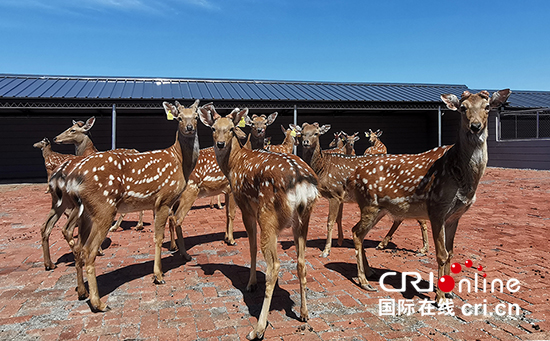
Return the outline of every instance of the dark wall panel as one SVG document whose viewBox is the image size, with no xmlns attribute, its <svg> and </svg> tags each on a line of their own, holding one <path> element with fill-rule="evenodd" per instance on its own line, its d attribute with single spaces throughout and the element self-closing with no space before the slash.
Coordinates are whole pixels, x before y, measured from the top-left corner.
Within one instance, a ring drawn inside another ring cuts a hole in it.
<svg viewBox="0 0 550 341">
<path fill-rule="evenodd" d="M 493 167 L 516 168 L 531 169 L 550 170 L 550 140 L 500 141 L 496 141 L 496 113 L 491 113 L 489 120 L 489 128 L 488 151 L 489 158 L 488 165 Z"/>
</svg>

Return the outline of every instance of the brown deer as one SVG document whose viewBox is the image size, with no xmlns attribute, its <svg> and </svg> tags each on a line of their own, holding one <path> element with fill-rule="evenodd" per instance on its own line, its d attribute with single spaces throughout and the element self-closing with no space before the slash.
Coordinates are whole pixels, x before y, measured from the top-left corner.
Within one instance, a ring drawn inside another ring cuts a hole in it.
<svg viewBox="0 0 550 341">
<path fill-rule="evenodd" d="M 334 139 L 329 143 L 329 147 L 330 149 L 323 150 L 323 152 L 328 153 L 332 153 L 345 154 L 346 152 L 344 139 L 341 131 L 337 133 L 334 133 Z"/>
<path fill-rule="evenodd" d="M 365 132 L 366 137 L 368 137 L 370 142 L 372 146 L 366 149 L 364 154 L 386 154 L 387 150 L 386 146 L 381 142 L 380 137 L 382 135 L 382 131 L 378 130 L 374 132 L 370 129 L 369 132 Z M 428 232 L 427 224 L 425 220 L 417 220 L 421 229 L 422 240 L 423 242 L 423 247 L 418 251 L 419 255 L 426 255 L 429 249 Z M 375 249 L 385 249 L 391 240 L 393 235 L 402 222 L 403 220 L 394 218 L 394 221 L 390 229 L 382 241 L 378 245 Z M 445 153 L 450 146 L 444 146 L 443 149 L 437 149 L 441 156 Z"/>
<path fill-rule="evenodd" d="M 292 226 L 298 259 L 297 270 L 300 283 L 301 299 L 300 317 L 304 321 L 309 318 L 306 302 L 306 281 L 305 246 L 311 211 L 318 196 L 316 175 L 305 162 L 295 155 L 274 153 L 261 150 L 251 150 L 241 147 L 235 133 L 235 127 L 242 117 L 247 114 L 248 109 L 235 109 L 225 117 L 221 117 L 212 105 L 206 105 L 201 108 L 200 116 L 203 123 L 212 128 L 216 157 L 221 170 L 229 180 L 236 201 L 242 213 L 242 218 L 249 238 L 251 261 L 250 274 L 247 290 L 253 290 L 257 285 L 256 272 L 257 240 L 256 234 L 257 230 L 256 221 L 260 227 L 260 242 L 262 253 L 267 264 L 265 296 L 257 325 L 248 335 L 248 339 L 262 338 L 265 332 L 270 305 L 280 266 L 277 254 L 277 237 L 281 229 Z"/>
<path fill-rule="evenodd" d="M 255 114 L 251 117 L 245 116 L 244 118 L 246 125 L 251 127 L 250 135 L 251 133 L 250 141 L 252 149 L 264 149 L 264 145 L 266 136 L 266 130 L 267 126 L 272 124 L 278 116 L 277 111 L 267 116 L 263 114 L 259 116 Z"/>
<path fill-rule="evenodd" d="M 155 235 L 154 284 L 164 284 L 161 261 L 161 250 L 166 222 L 171 208 L 183 191 L 194 168 L 199 154 L 199 144 L 196 132 L 198 117 L 198 99 L 188 109 L 176 102 L 175 106 L 167 102 L 163 103 L 167 115 L 175 117 L 179 123 L 175 143 L 167 149 L 131 154 L 114 150 L 95 154 L 80 160 L 65 177 L 52 175 L 51 183 L 64 193 L 63 198 L 68 197 L 76 208 L 79 230 L 78 239 L 74 249 L 78 285 L 77 290 L 79 299 L 87 298 L 88 293 L 84 284 L 82 269 L 85 264 L 88 282 L 91 311 L 109 311 L 108 306 L 100 300 L 95 273 L 95 260 L 99 246 L 106 236 L 116 212 L 132 212 L 149 209 L 153 209 Z"/>
<path fill-rule="evenodd" d="M 475 192 L 487 165 L 487 153 L 488 119 L 489 111 L 504 104 L 511 93 L 509 89 L 494 92 L 492 98 L 486 90 L 473 95 L 465 90 L 460 101 L 455 95 L 445 94 L 440 96 L 449 109 L 461 112 L 461 121 L 456 143 L 441 156 L 436 149 L 421 154 L 411 155 L 385 155 L 373 156 L 370 162 L 358 168 L 347 184 L 348 192 L 358 203 L 361 213 L 361 220 L 353 227 L 353 238 L 356 251 L 359 283 L 365 290 L 376 290 L 369 283 L 366 278 L 372 271 L 369 266 L 363 245 L 364 238 L 370 229 L 387 213 L 402 219 L 430 219 L 436 252 L 439 278 L 450 273 L 450 262 L 453 256 L 454 238 L 460 217 L 466 212 L 475 201 Z M 446 297 L 440 289 L 436 287 L 436 302 L 440 302 Z"/>
<path fill-rule="evenodd" d="M 387 149 L 385 145 L 381 142 L 380 137 L 382 135 L 382 131 L 378 130 L 375 132 L 369 129 L 369 132 L 365 132 L 365 136 L 368 138 L 372 146 L 366 149 L 364 153 L 365 155 L 368 154 L 387 154 Z"/>
<path fill-rule="evenodd" d="M 346 198 L 345 185 L 348 178 L 355 170 L 358 166 L 370 160 L 371 156 L 359 156 L 345 155 L 337 153 L 329 153 L 321 150 L 319 137 L 330 129 L 330 125 L 319 126 L 317 122 L 311 124 L 303 123 L 302 127 L 291 125 L 300 135 L 302 140 L 303 152 L 302 158 L 315 172 L 319 178 L 318 189 L 321 195 L 329 200 L 329 213 L 327 221 L 327 238 L 325 246 L 321 256 L 326 258 L 330 253 L 332 242 L 332 230 L 335 222 L 337 222 L 338 228 L 338 245 L 342 245 L 343 241 L 343 234 L 341 220 L 343 204 Z"/>
<path fill-rule="evenodd" d="M 51 143 L 48 138 L 45 137 L 44 139 L 32 145 L 34 146 L 32 147 L 41 149 L 45 164 L 47 175 L 48 180 L 55 169 L 61 164 L 74 155 L 70 154 L 66 154 L 60 153 L 53 151 L 51 147 Z M 49 189 L 45 193 L 49 193 Z"/>
<path fill-rule="evenodd" d="M 215 152 L 213 146 L 200 150 L 196 166 L 190 176 L 186 187 L 179 199 L 173 208 L 174 213 L 170 218 L 169 225 L 171 241 L 170 246 L 171 251 L 176 249 L 176 242 L 174 238 L 174 232 L 177 231 L 176 226 L 180 226 L 197 198 L 216 196 L 223 194 L 225 195 L 226 211 L 226 228 L 224 240 L 228 245 L 236 245 L 233 234 L 233 224 L 236 211 L 236 206 L 228 180 L 217 164 Z M 186 253 L 184 244 L 179 242 L 183 240 L 183 236 L 178 234 L 178 247 L 180 254 L 185 257 Z"/>
<path fill-rule="evenodd" d="M 343 153 L 346 155 L 356 155 L 354 147 L 355 142 L 359 140 L 360 138 L 356 135 L 360 134 L 357 132 L 352 135 L 348 135 L 348 134 L 342 131 L 341 133 L 343 137 L 344 141 L 345 152 Z"/>
<path fill-rule="evenodd" d="M 283 144 L 275 145 L 268 144 L 264 149 L 268 150 L 268 151 L 287 154 L 292 154 L 294 146 L 298 145 L 298 141 L 296 138 L 297 134 L 296 131 L 291 128 L 286 129 L 281 124 L 281 128 L 285 136 L 285 138 L 282 143 Z"/>
<path fill-rule="evenodd" d="M 73 125 L 54 138 L 54 142 L 61 144 L 74 144 L 76 155 L 70 155 L 63 161 L 55 165 L 50 165 L 55 169 L 48 176 L 48 182 L 51 176 L 61 165 L 70 160 L 75 159 L 93 154 L 98 152 L 89 136 L 89 131 L 93 126 L 95 122 L 95 117 L 91 117 L 85 122 L 73 120 Z M 41 229 L 42 246 L 45 270 L 50 270 L 55 269 L 56 265 L 52 262 L 49 247 L 49 238 L 55 224 L 65 212 L 68 204 L 61 205 L 62 200 L 57 193 L 51 191 L 51 187 L 49 185 L 47 191 L 52 197 L 52 207 L 44 224 Z M 64 235 L 71 246 L 72 238 L 69 241 L 66 231 L 71 229 L 71 224 L 74 224 L 74 220 L 68 220 L 63 229 Z"/>
</svg>

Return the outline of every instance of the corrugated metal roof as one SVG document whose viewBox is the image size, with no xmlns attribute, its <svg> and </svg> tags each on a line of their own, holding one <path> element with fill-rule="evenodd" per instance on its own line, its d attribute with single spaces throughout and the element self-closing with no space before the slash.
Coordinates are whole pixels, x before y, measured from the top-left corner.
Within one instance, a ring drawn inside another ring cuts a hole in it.
<svg viewBox="0 0 550 341">
<path fill-rule="evenodd" d="M 438 102 L 440 93 L 454 93 L 458 95 L 468 88 L 464 85 L 409 84 L 309 82 L 285 81 L 227 80 L 162 78 L 77 77 L 18 75 L 6 75 L 0 75 L 0 98 L 29 99 L 55 99 L 65 98 L 115 100 L 122 99 L 190 99 L 213 100 L 294 101 L 345 101 Z"/>
<path fill-rule="evenodd" d="M 162 78 L 89 77 L 67 76 L 48 76 L 0 74 L 0 99 L 10 99 L 15 100 L 36 99 L 40 100 L 49 99 L 138 100 L 189 100 L 198 99 L 208 101 L 224 100 L 253 101 L 297 101 L 338 102 L 440 102 L 439 96 L 443 93 L 452 93 L 458 96 L 464 91 L 478 92 L 478 90 L 471 90 L 465 85 L 397 83 L 355 83 L 243 80 L 234 80 Z M 510 108 L 529 108 L 550 107 L 550 91 L 523 91 L 513 90 L 509 100 Z"/>
</svg>

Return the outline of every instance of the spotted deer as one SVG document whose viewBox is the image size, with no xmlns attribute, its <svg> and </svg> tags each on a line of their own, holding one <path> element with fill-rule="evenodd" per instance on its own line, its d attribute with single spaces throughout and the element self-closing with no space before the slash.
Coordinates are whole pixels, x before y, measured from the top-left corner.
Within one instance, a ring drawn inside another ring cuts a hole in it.
<svg viewBox="0 0 550 341">
<path fill-rule="evenodd" d="M 369 129 L 369 132 L 365 132 L 365 136 L 370 139 L 369 140 L 372 146 L 365 150 L 364 154 L 387 154 L 387 149 L 385 145 L 381 142 L 380 137 L 382 135 L 382 131 L 378 130 L 375 132 Z"/>
<path fill-rule="evenodd" d="M 51 143 L 48 138 L 45 137 L 42 141 L 37 142 L 32 146 L 35 148 L 41 149 L 45 164 L 47 175 L 48 180 L 55 169 L 61 164 L 74 155 L 70 154 L 66 154 L 60 153 L 53 151 L 51 147 Z M 49 189 L 45 192 L 49 194 Z"/>
<path fill-rule="evenodd" d="M 95 272 L 95 261 L 97 250 L 109 231 L 110 223 L 117 212 L 131 212 L 152 209 L 154 214 L 154 239 L 155 247 L 154 270 L 154 284 L 164 284 L 161 260 L 161 250 L 166 222 L 171 208 L 184 190 L 197 161 L 199 149 L 197 130 L 199 100 L 188 108 L 179 104 L 173 105 L 164 101 L 163 105 L 168 117 L 176 117 L 178 124 L 175 143 L 167 149 L 130 154 L 114 150 L 94 154 L 80 160 L 64 178 L 52 176 L 52 180 L 64 193 L 63 197 L 68 196 L 76 207 L 79 230 L 77 243 L 74 247 L 75 265 L 77 272 L 77 291 L 79 299 L 85 299 L 88 295 L 83 278 L 83 267 L 85 264 L 88 283 L 91 310 L 95 312 L 110 310 L 108 306 L 100 300 Z"/>
<path fill-rule="evenodd" d="M 375 156 L 367 163 L 358 168 L 350 179 L 347 185 L 349 195 L 354 197 L 361 211 L 361 220 L 353 227 L 353 238 L 356 252 L 359 284 L 366 290 L 375 290 L 365 278 L 372 272 L 369 266 L 363 245 L 363 240 L 371 228 L 387 213 L 402 219 L 430 219 L 438 266 L 438 277 L 449 275 L 455 235 L 459 220 L 475 201 L 475 192 L 487 165 L 487 153 L 488 119 L 489 111 L 504 104 L 511 93 L 509 89 L 496 91 L 492 96 L 485 90 L 474 95 L 465 90 L 460 100 L 453 94 L 440 95 L 443 101 L 450 110 L 458 111 L 461 115 L 461 119 L 456 142 L 443 155 L 439 155 L 438 149 L 415 155 L 383 155 Z M 436 303 L 445 299 L 445 294 L 436 287 Z"/>
<path fill-rule="evenodd" d="M 250 135 L 251 133 L 250 141 L 252 149 L 264 149 L 264 141 L 266 137 L 266 128 L 274 122 L 279 113 L 275 112 L 267 116 L 263 114 L 259 116 L 255 114 L 251 117 L 245 116 L 244 119 L 247 126 L 251 127 Z"/>
<path fill-rule="evenodd" d="M 387 149 L 385 145 L 381 142 L 380 137 L 382 135 L 382 131 L 378 130 L 375 132 L 369 129 L 369 132 L 365 132 L 366 137 L 368 137 L 370 142 L 372 146 L 366 149 L 364 154 L 387 154 Z M 429 249 L 428 232 L 427 224 L 425 220 L 417 220 L 420 226 L 423 244 L 422 248 L 418 251 L 419 255 L 426 255 Z M 385 249 L 391 240 L 393 235 L 402 222 L 404 220 L 395 219 L 390 229 L 382 241 L 377 245 L 376 249 Z M 444 146 L 443 149 L 437 149 L 442 156 L 450 146 Z"/>
<path fill-rule="evenodd" d="M 344 139 L 341 131 L 337 133 L 334 133 L 334 138 L 329 144 L 329 149 L 324 150 L 323 152 L 328 153 L 334 153 L 345 154 L 346 152 Z"/>
<path fill-rule="evenodd" d="M 226 228 L 224 240 L 228 245 L 236 245 L 233 233 L 233 224 L 236 211 L 236 206 L 228 180 L 217 164 L 215 152 L 213 146 L 200 150 L 196 166 L 190 176 L 186 187 L 173 209 L 174 214 L 170 217 L 169 222 L 170 235 L 171 239 L 170 247 L 171 251 L 176 249 L 176 243 L 173 233 L 177 231 L 176 226 L 180 226 L 197 198 L 201 198 L 215 196 L 222 194 L 225 196 L 226 210 Z M 186 257 L 186 252 L 184 244 L 179 242 L 183 240 L 183 235 L 178 235 L 178 240 L 177 247 L 181 255 Z"/>
<path fill-rule="evenodd" d="M 299 144 L 296 138 L 297 134 L 296 131 L 291 128 L 285 129 L 283 125 L 280 126 L 285 136 L 285 138 L 281 144 L 277 145 L 269 145 L 264 148 L 265 149 L 272 152 L 291 154 L 295 145 Z"/>
<path fill-rule="evenodd" d="M 345 185 L 348 178 L 355 170 L 358 166 L 368 161 L 372 156 L 361 156 L 345 155 L 337 153 L 329 153 L 322 150 L 320 146 L 319 137 L 331 128 L 328 124 L 321 126 L 316 122 L 312 124 L 304 123 L 300 126 L 291 125 L 296 131 L 300 133 L 303 149 L 302 159 L 312 168 L 319 178 L 318 189 L 321 195 L 329 200 L 329 214 L 327 220 L 327 237 L 325 246 L 321 256 L 326 257 L 330 254 L 332 243 L 332 230 L 335 223 L 338 225 L 338 245 L 342 245 L 343 241 L 343 233 L 341 221 L 343 203 L 346 201 L 346 189 Z"/>
<path fill-rule="evenodd" d="M 54 169 L 48 176 L 48 183 L 53 174 L 58 170 L 61 165 L 68 161 L 93 154 L 98 152 L 89 136 L 89 131 L 93 126 L 95 122 L 95 117 L 91 117 L 85 122 L 73 120 L 73 125 L 55 137 L 53 141 L 59 144 L 74 144 L 76 155 L 69 155 L 64 160 L 55 158 L 55 160 L 60 162 L 56 164 L 50 162 L 50 167 Z M 51 191 L 51 186 L 47 187 L 52 199 L 52 207 L 44 224 L 41 229 L 42 248 L 43 252 L 44 264 L 46 270 L 52 270 L 57 266 L 52 262 L 49 247 L 49 238 L 55 224 L 64 213 L 67 206 L 58 204 L 61 200 L 57 193 Z M 63 229 L 63 234 L 71 246 L 66 231 L 71 230 L 74 220 L 68 220 Z M 48 165 L 45 166 L 48 170 Z"/>
<path fill-rule="evenodd" d="M 242 212 L 242 217 L 249 239 L 251 260 L 250 275 L 247 287 L 248 292 L 255 289 L 257 283 L 256 274 L 257 239 L 256 234 L 257 230 L 256 223 L 260 225 L 260 242 L 262 253 L 267 264 L 265 296 L 257 325 L 248 335 L 248 339 L 262 338 L 265 332 L 270 305 L 280 266 L 277 254 L 277 236 L 282 229 L 292 226 L 298 261 L 297 270 L 300 283 L 301 301 L 300 318 L 304 321 L 309 318 L 306 302 L 306 281 L 305 246 L 311 211 L 318 196 L 316 175 L 304 161 L 292 154 L 282 154 L 259 150 L 251 150 L 241 147 L 235 133 L 235 126 L 248 111 L 236 109 L 224 117 L 220 116 L 212 105 L 201 107 L 200 116 L 203 123 L 212 128 L 216 158 L 221 169 L 228 179 L 237 204 Z"/>
</svg>

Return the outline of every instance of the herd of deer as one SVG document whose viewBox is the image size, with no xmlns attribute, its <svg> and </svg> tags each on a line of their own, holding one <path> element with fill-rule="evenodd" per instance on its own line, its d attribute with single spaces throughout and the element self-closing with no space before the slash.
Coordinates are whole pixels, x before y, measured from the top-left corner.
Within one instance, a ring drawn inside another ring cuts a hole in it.
<svg viewBox="0 0 550 341">
<path fill-rule="evenodd" d="M 426 253 L 428 248 L 426 220 L 430 219 L 435 246 L 439 277 L 449 274 L 455 233 L 459 219 L 474 202 L 476 189 L 487 164 L 487 121 L 489 111 L 504 104 L 511 93 L 507 88 L 490 95 L 486 90 L 475 94 L 464 92 L 460 98 L 451 94 L 440 95 L 447 107 L 462 114 L 458 137 L 454 145 L 435 148 L 422 154 L 390 155 L 380 140 L 381 131 L 365 133 L 373 145 L 362 155 L 355 155 L 354 144 L 359 138 L 356 134 L 335 133 L 334 149 L 322 150 L 318 138 L 330 129 L 330 125 L 308 124 L 283 128 L 285 139 L 281 145 L 266 143 L 266 127 L 274 122 L 277 114 L 248 117 L 248 109 L 236 109 L 222 118 L 211 103 L 199 107 L 199 100 L 187 108 L 179 104 L 162 103 L 168 118 L 178 121 L 175 143 L 167 149 L 142 152 L 126 149 L 98 152 L 87 133 L 94 124 L 94 117 L 85 122 L 78 122 L 54 139 L 56 143 L 75 144 L 76 156 L 52 152 L 48 138 L 33 145 L 42 149 L 48 176 L 48 191 L 52 198 L 51 210 L 41 231 L 45 269 L 50 270 L 56 268 L 50 257 L 48 240 L 54 225 L 63 213 L 68 217 L 62 232 L 75 256 L 79 299 L 89 298 L 93 312 L 108 311 L 109 307 L 100 300 L 95 273 L 95 257 L 101 253 L 100 245 L 110 230 L 116 214 L 148 210 L 153 210 L 155 251 L 154 266 L 154 283 L 164 283 L 161 262 L 161 249 L 167 220 L 171 238 L 170 248 L 188 260 L 181 228 L 184 218 L 197 198 L 225 195 L 227 217 L 225 243 L 234 245 L 233 222 L 238 205 L 249 239 L 251 263 L 247 291 L 256 289 L 257 223 L 260 228 L 260 245 L 267 265 L 264 301 L 257 325 L 248 335 L 249 339 L 262 338 L 265 331 L 269 309 L 280 266 L 277 254 L 277 237 L 280 230 L 292 226 L 297 253 L 297 271 L 300 282 L 301 298 L 300 318 L 307 321 L 305 247 L 310 216 L 319 194 L 329 201 L 326 244 L 321 256 L 327 257 L 331 251 L 333 223 L 338 224 L 338 244 L 343 244 L 342 209 L 344 201 L 358 203 L 361 219 L 352 229 L 357 261 L 359 285 L 366 290 L 376 290 L 366 279 L 372 274 L 362 242 L 370 229 L 387 213 L 394 219 L 394 225 L 377 248 L 384 248 L 403 219 L 418 219 L 422 229 L 423 245 L 421 252 Z M 213 147 L 199 150 L 197 126 L 199 120 L 212 129 Z M 303 146 L 302 158 L 291 153 L 298 140 Z M 436 287 L 436 303 L 446 298 L 445 293 Z M 252 131 L 248 137 L 240 128 L 250 126 Z M 83 268 L 86 272 L 89 291 L 84 287 Z M 77 242 L 72 232 L 78 226 Z"/>
</svg>

